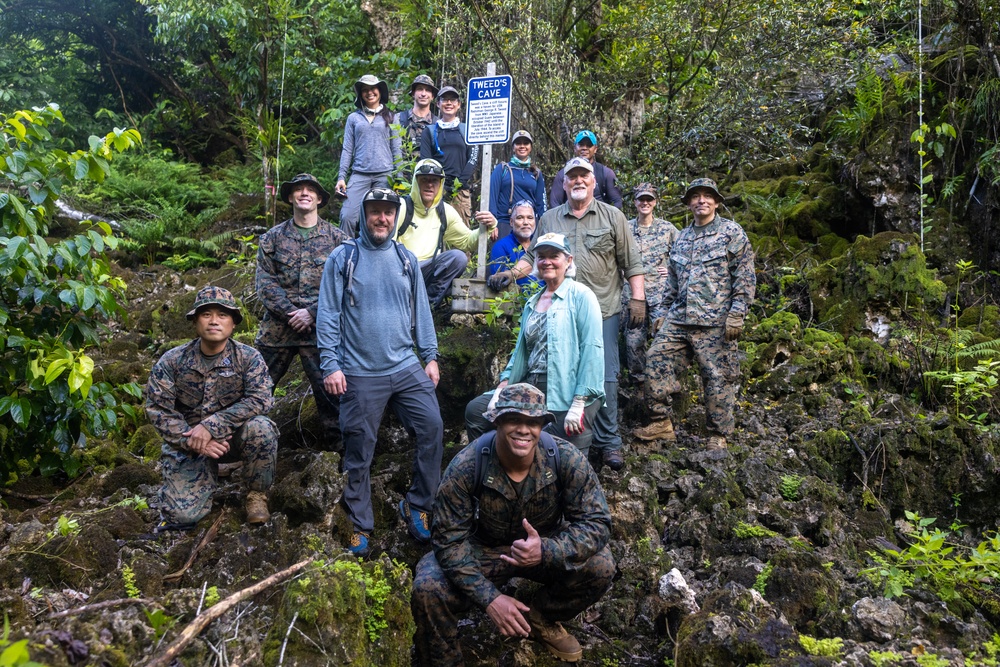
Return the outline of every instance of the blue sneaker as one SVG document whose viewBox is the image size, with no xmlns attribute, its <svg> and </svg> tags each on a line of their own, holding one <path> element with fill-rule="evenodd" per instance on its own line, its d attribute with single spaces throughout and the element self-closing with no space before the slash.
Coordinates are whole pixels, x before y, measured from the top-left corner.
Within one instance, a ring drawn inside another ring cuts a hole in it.
<svg viewBox="0 0 1000 667">
<path fill-rule="evenodd" d="M 350 553 L 360 558 L 368 556 L 370 552 L 369 539 L 369 535 L 363 532 L 357 531 L 352 534 L 349 546 L 347 548 Z"/>
<path fill-rule="evenodd" d="M 430 541 L 430 520 L 428 514 L 424 512 L 413 513 L 407 501 L 404 499 L 399 502 L 399 513 L 412 537 L 419 542 L 426 543 Z"/>
</svg>

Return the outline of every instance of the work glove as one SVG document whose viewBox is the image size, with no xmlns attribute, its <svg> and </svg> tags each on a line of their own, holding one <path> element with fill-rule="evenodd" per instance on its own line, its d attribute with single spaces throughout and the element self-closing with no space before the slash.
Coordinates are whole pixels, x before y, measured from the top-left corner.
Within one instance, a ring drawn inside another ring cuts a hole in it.
<svg viewBox="0 0 1000 667">
<path fill-rule="evenodd" d="M 503 291 L 506 287 L 510 285 L 512 281 L 510 275 L 505 272 L 499 272 L 487 278 L 487 283 L 490 289 L 497 292 Z"/>
<path fill-rule="evenodd" d="M 651 335 L 655 336 L 662 326 L 664 322 L 665 318 L 663 317 L 659 317 L 654 319 L 651 325 Z"/>
<path fill-rule="evenodd" d="M 725 339 L 728 341 L 732 341 L 738 339 L 742 332 L 744 324 L 744 316 L 737 314 L 731 313 L 726 317 L 725 328 Z"/>
<path fill-rule="evenodd" d="M 500 394 L 505 385 L 501 385 L 496 388 L 488 404 L 487 410 L 492 412 L 495 408 Z"/>
<path fill-rule="evenodd" d="M 575 396 L 572 402 L 571 406 L 564 419 L 564 430 L 568 435 L 573 436 L 583 433 L 584 429 L 584 420 L 585 398 L 581 396 Z"/>
<path fill-rule="evenodd" d="M 646 318 L 646 301 L 643 299 L 630 298 L 628 306 L 629 314 L 628 327 L 633 329 L 642 326 Z"/>
</svg>

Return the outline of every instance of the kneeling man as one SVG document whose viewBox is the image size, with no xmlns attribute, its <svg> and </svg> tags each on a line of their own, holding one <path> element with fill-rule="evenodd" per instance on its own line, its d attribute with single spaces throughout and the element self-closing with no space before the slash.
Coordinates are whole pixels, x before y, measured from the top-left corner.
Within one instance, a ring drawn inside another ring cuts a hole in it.
<svg viewBox="0 0 1000 667">
<path fill-rule="evenodd" d="M 231 292 L 222 288 L 209 286 L 198 291 L 193 309 L 187 313 L 187 319 L 194 321 L 198 337 L 165 353 L 153 366 L 146 389 L 146 414 L 164 441 L 161 461 L 163 481 L 159 496 L 161 522 L 156 531 L 190 528 L 210 512 L 218 475 L 218 464 L 222 458 L 243 460 L 243 480 L 248 489 L 246 506 L 248 523 L 263 524 L 269 519 L 266 493 L 272 484 L 277 456 L 278 428 L 266 415 L 272 404 L 272 383 L 266 365 L 258 350 L 230 339 L 234 329 L 243 319 Z"/>
<path fill-rule="evenodd" d="M 545 395 L 531 384 L 521 383 L 504 387 L 494 408 L 483 415 L 497 427 L 463 449 L 448 466 L 436 495 L 431 538 L 433 549 L 417 565 L 412 598 L 418 665 L 463 665 L 458 636 L 458 614 L 475 604 L 484 609 L 502 635 L 535 638 L 560 660 L 576 662 L 582 657 L 582 646 L 561 626 L 600 599 L 611 585 L 616 566 L 607 544 L 610 537 L 611 518 L 604 493 L 585 455 L 568 442 L 541 431 L 555 417 L 545 409 Z M 499 587 L 515 576 L 543 583 L 529 605 L 500 592 Z"/>
</svg>

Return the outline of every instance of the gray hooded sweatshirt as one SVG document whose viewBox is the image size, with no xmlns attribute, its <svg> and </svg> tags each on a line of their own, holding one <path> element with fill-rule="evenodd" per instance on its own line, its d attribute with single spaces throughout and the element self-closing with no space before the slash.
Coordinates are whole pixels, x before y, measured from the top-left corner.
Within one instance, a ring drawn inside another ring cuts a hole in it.
<svg viewBox="0 0 1000 667">
<path fill-rule="evenodd" d="M 324 378 L 339 370 L 347 376 L 386 376 L 406 368 L 419 361 L 425 365 L 438 357 L 437 340 L 425 287 L 418 262 L 412 252 L 401 248 L 409 263 L 408 271 L 415 272 L 417 294 L 411 297 L 411 280 L 394 245 L 395 225 L 384 243 L 375 245 L 368 232 L 363 204 L 354 262 L 355 268 L 349 281 L 343 270 L 351 254 L 351 246 L 346 243 L 336 248 L 326 260 L 320 289 L 316 327 Z M 415 319 L 415 334 L 411 337 L 411 324 Z M 410 312 L 415 305 L 415 318 Z"/>
</svg>

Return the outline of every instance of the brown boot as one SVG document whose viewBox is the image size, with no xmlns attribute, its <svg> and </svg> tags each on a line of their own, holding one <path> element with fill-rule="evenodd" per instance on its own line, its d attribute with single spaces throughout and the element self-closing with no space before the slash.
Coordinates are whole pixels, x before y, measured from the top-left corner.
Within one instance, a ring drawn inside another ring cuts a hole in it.
<svg viewBox="0 0 1000 667">
<path fill-rule="evenodd" d="M 712 435 L 709 439 L 707 445 L 707 449 L 712 450 L 725 450 L 727 447 L 727 442 L 725 437 L 721 435 Z"/>
<path fill-rule="evenodd" d="M 267 497 L 265 493 L 261 491 L 250 491 L 247 495 L 246 503 L 247 521 L 252 525 L 258 525 L 266 523 L 270 518 L 267 502 Z"/>
<path fill-rule="evenodd" d="M 642 440 L 648 441 L 659 440 L 676 441 L 676 435 L 669 417 L 665 419 L 654 421 L 645 427 L 636 429 L 632 432 L 634 436 Z"/>
<path fill-rule="evenodd" d="M 559 659 L 568 662 L 576 662 L 580 660 L 583 652 L 579 643 L 575 637 L 566 631 L 560 623 L 547 621 L 536 609 L 531 609 L 527 615 L 527 619 L 531 627 L 530 636 L 543 644 L 549 651 L 553 655 Z"/>
</svg>

